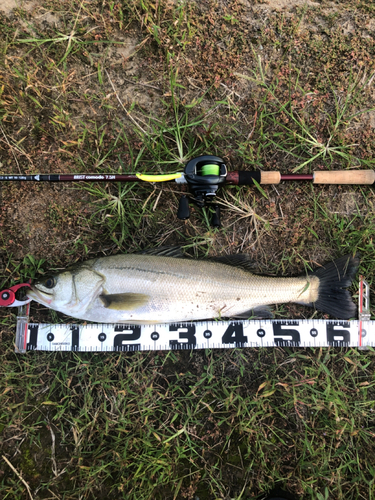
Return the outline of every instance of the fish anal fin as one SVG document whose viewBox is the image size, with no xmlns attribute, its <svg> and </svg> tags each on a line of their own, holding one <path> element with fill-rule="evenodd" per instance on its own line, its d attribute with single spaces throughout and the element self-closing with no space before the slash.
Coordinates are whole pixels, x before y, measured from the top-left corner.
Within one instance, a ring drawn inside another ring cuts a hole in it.
<svg viewBox="0 0 375 500">
<path fill-rule="evenodd" d="M 150 298 L 149 295 L 138 293 L 122 293 L 118 294 L 112 294 L 100 295 L 99 297 L 104 306 L 109 309 L 121 311 L 122 310 L 126 311 L 133 310 L 146 305 Z"/>
<path fill-rule="evenodd" d="M 236 315 L 236 318 L 241 319 L 250 319 L 248 318 L 257 319 L 272 319 L 274 316 L 270 307 L 263 305 L 262 306 L 258 306 L 254 308 L 244 312 Z"/>
</svg>

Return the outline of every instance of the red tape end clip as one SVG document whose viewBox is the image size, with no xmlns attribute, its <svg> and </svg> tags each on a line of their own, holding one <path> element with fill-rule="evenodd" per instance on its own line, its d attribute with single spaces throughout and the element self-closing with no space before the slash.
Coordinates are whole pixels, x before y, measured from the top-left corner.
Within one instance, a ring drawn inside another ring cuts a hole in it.
<svg viewBox="0 0 375 500">
<path fill-rule="evenodd" d="M 16 293 L 20 288 L 25 287 L 31 288 L 30 283 L 24 283 L 16 285 L 11 287 L 0 292 L 0 307 L 17 307 L 22 306 L 30 302 L 33 299 L 17 300 L 16 297 Z"/>
</svg>

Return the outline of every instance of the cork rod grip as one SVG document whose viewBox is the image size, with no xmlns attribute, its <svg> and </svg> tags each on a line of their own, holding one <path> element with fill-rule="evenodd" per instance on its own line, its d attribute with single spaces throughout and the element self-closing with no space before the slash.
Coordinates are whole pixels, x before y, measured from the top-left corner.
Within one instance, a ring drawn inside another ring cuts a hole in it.
<svg viewBox="0 0 375 500">
<path fill-rule="evenodd" d="M 281 180 L 281 176 L 280 172 L 276 171 L 261 171 L 261 177 L 260 184 L 279 184 Z"/>
<path fill-rule="evenodd" d="M 350 171 L 318 171 L 314 172 L 314 177 L 313 184 L 367 184 L 369 185 L 375 183 L 375 171 L 371 170 L 365 170 L 357 171 L 354 170 Z"/>
</svg>

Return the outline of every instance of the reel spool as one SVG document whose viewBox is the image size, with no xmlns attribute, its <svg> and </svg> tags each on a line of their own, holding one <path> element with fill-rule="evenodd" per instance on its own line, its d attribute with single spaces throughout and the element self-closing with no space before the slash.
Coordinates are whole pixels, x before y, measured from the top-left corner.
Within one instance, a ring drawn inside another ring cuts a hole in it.
<svg viewBox="0 0 375 500">
<path fill-rule="evenodd" d="M 202 208 L 210 204 L 216 195 L 219 186 L 225 182 L 227 175 L 227 169 L 223 160 L 217 156 L 205 155 L 190 160 L 186 165 L 184 171 L 184 177 L 189 186 L 193 201 L 198 207 Z M 190 215 L 188 196 L 182 195 L 179 204 L 177 215 L 179 219 L 184 220 L 188 219 Z M 214 212 L 211 223 L 215 227 L 220 227 L 220 211 L 218 205 L 214 205 Z"/>
</svg>

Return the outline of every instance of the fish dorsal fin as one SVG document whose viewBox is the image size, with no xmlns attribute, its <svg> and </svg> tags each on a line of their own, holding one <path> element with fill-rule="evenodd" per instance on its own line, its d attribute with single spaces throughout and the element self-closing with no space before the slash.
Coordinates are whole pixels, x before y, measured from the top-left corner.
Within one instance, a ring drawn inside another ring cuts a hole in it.
<svg viewBox="0 0 375 500">
<path fill-rule="evenodd" d="M 105 307 L 112 310 L 116 310 L 120 311 L 122 310 L 127 311 L 136 309 L 145 305 L 150 299 L 149 295 L 144 294 L 140 293 L 122 293 L 118 294 L 114 294 L 100 295 L 99 298 Z"/>
<path fill-rule="evenodd" d="M 238 254 L 218 256 L 208 258 L 203 260 L 220 263 L 228 265 L 235 267 L 238 267 L 256 274 L 258 272 L 258 268 L 256 264 L 252 261 L 250 255 L 243 253 L 245 254 Z M 144 255 L 169 257 L 191 259 L 193 258 L 184 254 L 182 248 L 178 246 L 164 246 L 157 248 L 152 248 L 137 253 L 139 254 Z"/>
<path fill-rule="evenodd" d="M 228 265 L 235 267 L 239 267 L 245 270 L 253 273 L 257 273 L 257 268 L 256 264 L 252 261 L 250 256 L 247 254 L 235 254 L 231 255 L 226 255 L 214 257 L 210 257 L 208 260 Z"/>
<path fill-rule="evenodd" d="M 177 246 L 160 246 L 162 247 L 147 249 L 136 253 L 143 255 L 161 256 L 168 257 L 181 258 L 185 258 L 185 256 L 183 252 L 181 247 Z"/>
</svg>

